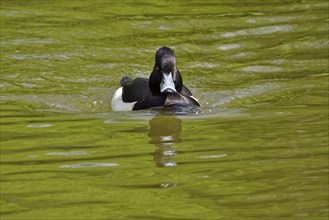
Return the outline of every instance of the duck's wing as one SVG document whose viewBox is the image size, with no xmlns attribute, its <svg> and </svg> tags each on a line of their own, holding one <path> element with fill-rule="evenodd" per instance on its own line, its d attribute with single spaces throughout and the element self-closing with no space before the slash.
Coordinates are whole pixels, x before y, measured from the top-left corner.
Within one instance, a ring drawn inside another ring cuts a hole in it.
<svg viewBox="0 0 329 220">
<path fill-rule="evenodd" d="M 183 85 L 181 92 L 182 95 L 187 96 L 192 96 L 192 94 L 190 90 L 186 87 Z"/>
<path fill-rule="evenodd" d="M 143 99 L 137 102 L 136 103 L 133 108 L 133 110 L 137 110 L 148 109 L 150 108 L 164 106 L 164 105 L 166 101 L 166 96 L 148 96 Z"/>
<path fill-rule="evenodd" d="M 122 98 L 124 102 L 134 102 L 143 100 L 144 98 L 152 95 L 151 90 L 150 92 L 149 86 L 148 79 L 142 78 L 137 78 L 133 80 L 130 78 L 128 76 L 126 80 L 121 79 L 123 80 L 120 81 L 124 81 L 122 85 L 123 90 L 122 94 Z"/>
<path fill-rule="evenodd" d="M 192 96 L 186 96 L 182 94 L 178 93 L 169 93 L 166 98 L 166 100 L 164 104 L 165 106 L 178 105 L 185 105 L 196 106 L 200 106 L 200 105 L 196 99 Z"/>
</svg>

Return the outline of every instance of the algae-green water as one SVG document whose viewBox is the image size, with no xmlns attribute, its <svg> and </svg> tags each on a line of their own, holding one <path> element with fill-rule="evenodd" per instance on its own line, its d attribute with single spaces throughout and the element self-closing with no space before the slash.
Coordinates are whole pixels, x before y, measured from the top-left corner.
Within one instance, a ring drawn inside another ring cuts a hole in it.
<svg viewBox="0 0 329 220">
<path fill-rule="evenodd" d="M 0 85 L 1 95 L 1 188 L 0 219 L 191 219 L 328 219 L 328 0 L 286 1 L 282 0 L 268 1 L 255 0 L 239 1 L 224 0 L 184 1 L 157 1 L 55 0 L 1 0 L 1 80 Z M 154 110 L 131 112 L 111 112 L 110 100 L 122 76 L 148 77 L 153 68 L 155 51 L 164 44 L 174 49 L 177 56 L 177 64 L 186 85 L 203 106 L 192 114 L 175 114 Z"/>
</svg>

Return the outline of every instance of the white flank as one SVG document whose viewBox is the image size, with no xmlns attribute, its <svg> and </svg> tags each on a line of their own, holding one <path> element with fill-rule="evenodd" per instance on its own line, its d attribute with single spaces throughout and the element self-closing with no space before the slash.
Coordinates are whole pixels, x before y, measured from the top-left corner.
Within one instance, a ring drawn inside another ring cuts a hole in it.
<svg viewBox="0 0 329 220">
<path fill-rule="evenodd" d="M 127 103 L 123 102 L 122 97 L 122 87 L 120 87 L 114 94 L 111 101 L 111 105 L 112 111 L 131 111 L 133 108 L 136 102 L 129 102 Z"/>
</svg>

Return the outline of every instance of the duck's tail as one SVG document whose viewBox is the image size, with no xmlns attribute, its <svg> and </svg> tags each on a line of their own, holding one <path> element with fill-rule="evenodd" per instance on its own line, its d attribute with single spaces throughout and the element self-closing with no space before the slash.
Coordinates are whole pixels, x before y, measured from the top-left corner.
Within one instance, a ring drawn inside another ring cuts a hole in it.
<svg viewBox="0 0 329 220">
<path fill-rule="evenodd" d="M 120 81 L 120 85 L 122 86 L 128 82 L 134 81 L 133 80 L 133 79 L 127 76 L 126 76 L 122 77 L 122 79 Z"/>
</svg>

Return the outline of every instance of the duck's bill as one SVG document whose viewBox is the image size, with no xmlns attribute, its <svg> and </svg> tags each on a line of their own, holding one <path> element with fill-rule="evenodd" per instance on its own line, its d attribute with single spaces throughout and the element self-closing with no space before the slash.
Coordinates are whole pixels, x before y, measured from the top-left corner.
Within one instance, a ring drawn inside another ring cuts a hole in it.
<svg viewBox="0 0 329 220">
<path fill-rule="evenodd" d="M 172 78 L 172 74 L 170 72 L 169 74 L 163 73 L 162 80 L 160 84 L 160 89 L 161 93 L 170 93 L 177 92 L 175 88 L 175 85 Z"/>
</svg>

